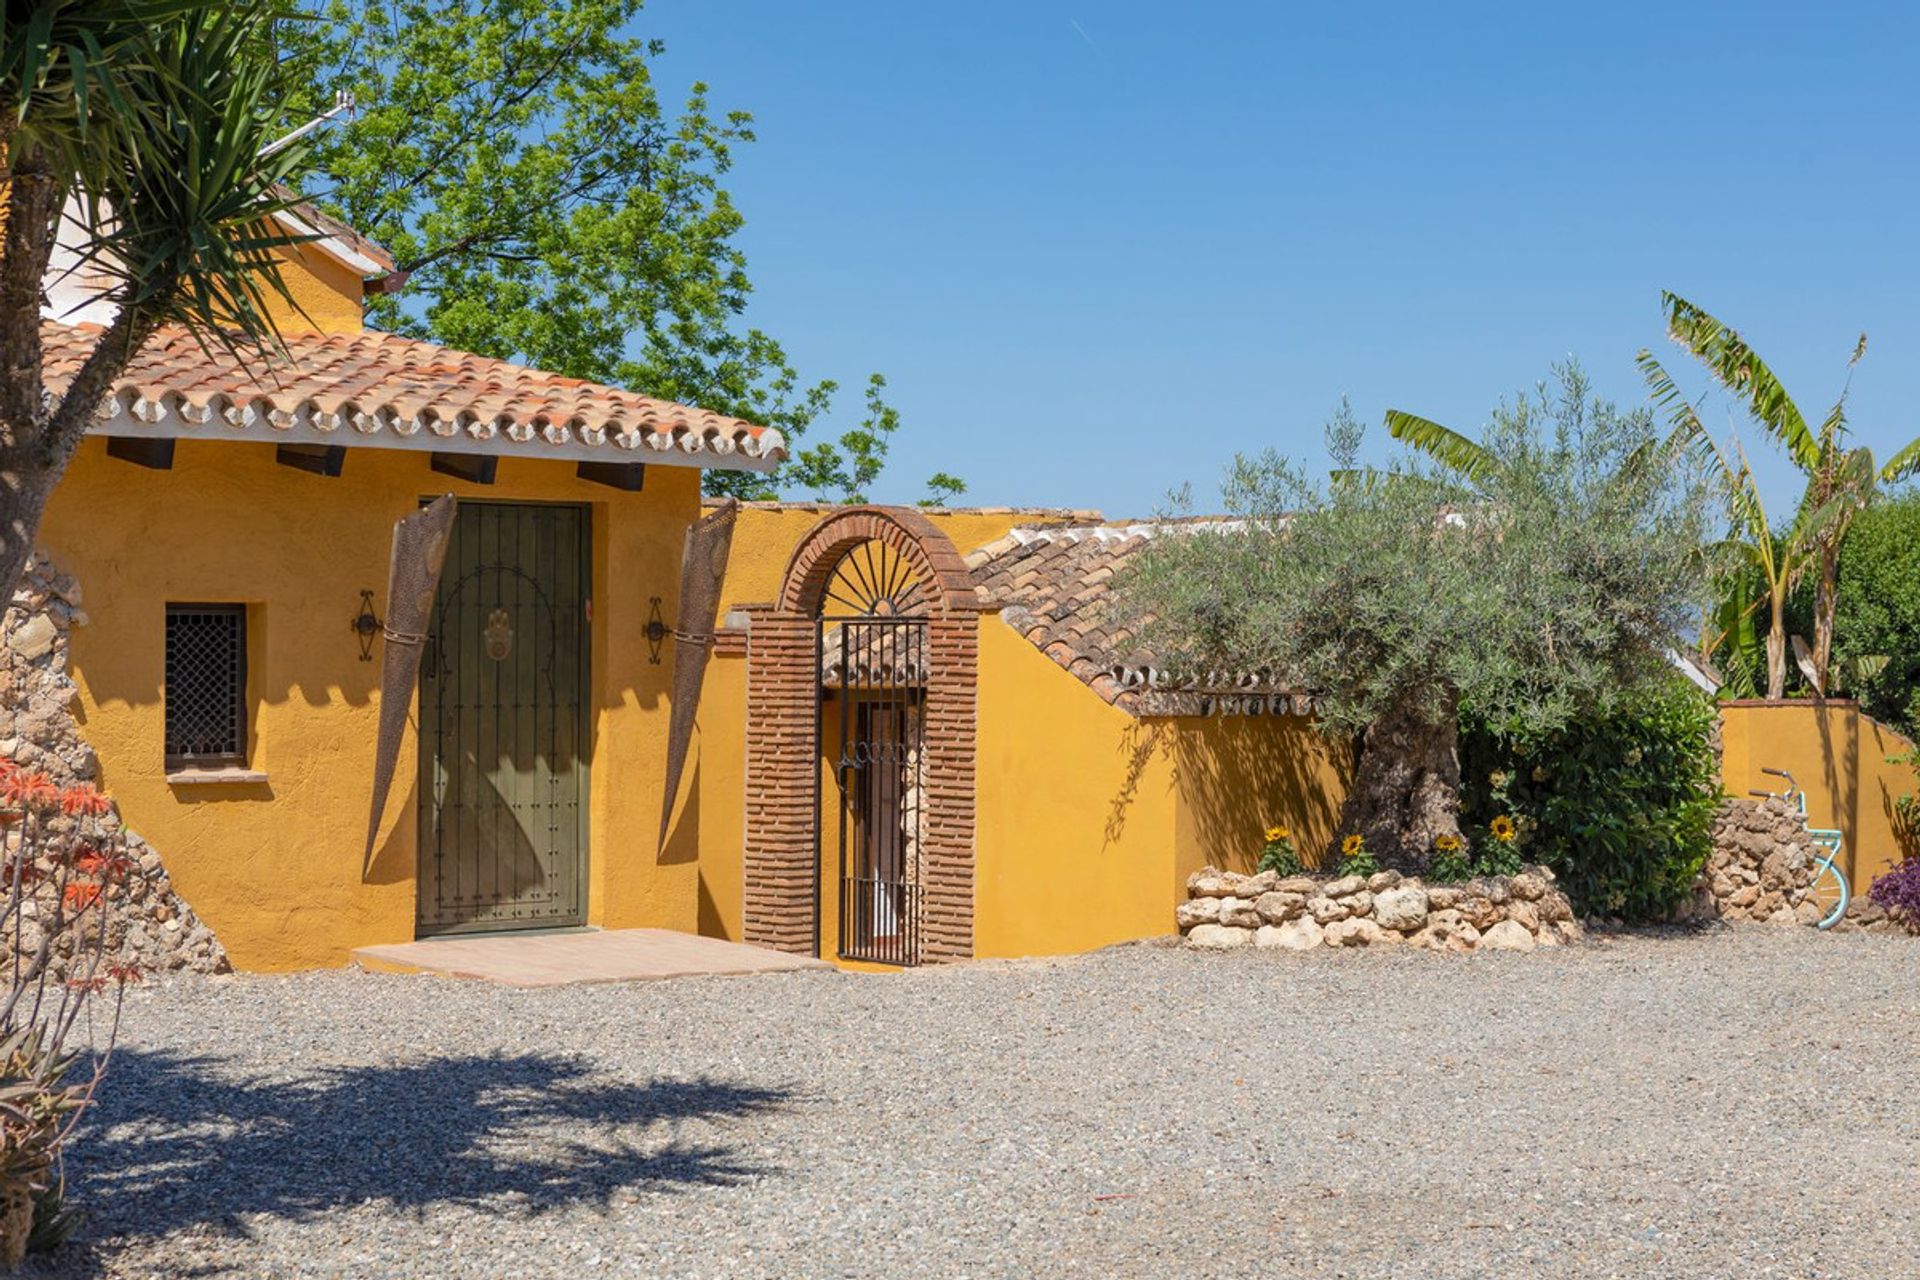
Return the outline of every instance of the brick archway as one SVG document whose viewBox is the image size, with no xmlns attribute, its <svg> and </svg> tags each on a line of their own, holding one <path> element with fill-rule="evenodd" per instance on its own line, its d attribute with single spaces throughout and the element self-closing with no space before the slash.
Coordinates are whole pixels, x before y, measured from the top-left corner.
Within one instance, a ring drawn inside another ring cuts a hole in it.
<svg viewBox="0 0 1920 1280">
<path fill-rule="evenodd" d="M 925 515 L 909 508 L 860 506 L 826 515 L 799 543 L 789 559 L 777 603 L 752 610 L 747 665 L 747 784 L 742 925 L 746 941 L 790 952 L 814 954 L 818 939 L 819 795 L 819 619 L 825 587 L 844 555 L 865 543 L 881 543 L 903 557 L 927 590 L 927 670 L 922 748 L 925 763 L 923 959 L 936 962 L 972 955 L 974 886 L 975 754 L 978 654 L 978 606 L 970 574 L 954 545 Z"/>
<path fill-rule="evenodd" d="M 790 556 L 783 580 L 779 610 L 818 617 L 824 585 L 845 553 L 864 542 L 879 542 L 902 555 L 930 590 L 935 614 L 977 613 L 977 599 L 970 574 L 953 543 L 925 515 L 910 508 L 863 506 L 837 511 L 814 526 Z"/>
</svg>

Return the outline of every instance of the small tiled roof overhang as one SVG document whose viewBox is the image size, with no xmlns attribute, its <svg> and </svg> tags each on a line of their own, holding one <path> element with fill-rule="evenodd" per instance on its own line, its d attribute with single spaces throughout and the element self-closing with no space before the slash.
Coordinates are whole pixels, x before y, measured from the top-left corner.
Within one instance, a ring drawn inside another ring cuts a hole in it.
<svg viewBox="0 0 1920 1280">
<path fill-rule="evenodd" d="M 161 330 L 131 361 L 89 428 L 93 434 L 139 438 L 224 439 L 474 453 L 574 461 L 637 462 L 741 470 L 769 470 L 788 455 L 780 432 L 716 413 L 385 333 L 286 335 L 286 355 L 243 362 L 228 352 L 204 350 L 185 329 Z M 62 392 L 99 339 L 99 327 L 43 322 L 47 387 Z"/>
<path fill-rule="evenodd" d="M 395 271 L 396 264 L 390 252 L 345 223 L 325 213 L 312 203 L 302 200 L 288 187 L 276 187 L 273 193 L 276 198 L 294 202 L 274 215 L 275 220 L 294 234 L 307 238 L 319 250 L 364 277 L 384 276 Z"/>
<path fill-rule="evenodd" d="M 1223 518 L 1162 523 L 1072 525 L 1018 528 L 966 557 L 981 603 L 1107 701 L 1134 715 L 1182 715 L 1227 712 L 1243 714 L 1307 714 L 1311 704 L 1306 697 L 1270 680 L 1266 673 L 1213 672 L 1194 682 L 1172 680 L 1159 658 L 1139 642 L 1130 619 L 1113 606 L 1113 580 L 1154 537 L 1182 528 L 1236 529 L 1241 523 Z"/>
</svg>

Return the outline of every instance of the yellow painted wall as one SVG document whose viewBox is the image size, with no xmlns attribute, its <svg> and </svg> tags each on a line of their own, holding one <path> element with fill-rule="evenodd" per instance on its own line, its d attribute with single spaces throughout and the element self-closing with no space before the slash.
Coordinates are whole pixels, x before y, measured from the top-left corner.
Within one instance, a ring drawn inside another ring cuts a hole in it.
<svg viewBox="0 0 1920 1280">
<path fill-rule="evenodd" d="M 308 243 L 282 251 L 282 277 L 296 307 L 270 289 L 265 302 L 269 315 L 282 333 L 354 333 L 363 330 L 363 282 L 360 276 Z"/>
<path fill-rule="evenodd" d="M 1174 908 L 1185 899 L 1185 878 L 1204 864 L 1252 871 L 1269 824 L 1289 824 L 1309 850 L 1331 839 L 1346 788 L 1346 752 L 1323 739 L 1303 717 L 1132 717 L 1103 700 L 991 613 L 982 618 L 979 727 L 976 901 L 976 950 L 983 957 L 1072 952 L 1172 932 Z"/>
<path fill-rule="evenodd" d="M 677 853 L 690 844 L 697 863 L 697 931 L 703 935 L 741 941 L 745 820 L 745 784 L 746 662 L 743 654 L 716 654 L 709 660 L 699 701 L 695 735 L 669 849 Z"/>
<path fill-rule="evenodd" d="M 1890 763 L 1888 757 L 1912 750 L 1912 744 L 1847 701 L 1786 701 L 1774 703 L 1735 701 L 1721 705 L 1723 786 L 1733 796 L 1746 797 L 1750 790 L 1782 790 L 1783 782 L 1762 772 L 1766 766 L 1788 770 L 1807 793 L 1810 825 L 1839 828 L 1844 834 L 1844 868 L 1856 893 L 1864 893 L 1873 878 L 1900 859 L 1905 853 L 1896 834 L 1893 805 L 1901 795 L 1920 790 L 1912 765 Z"/>
<path fill-rule="evenodd" d="M 683 532 L 698 508 L 698 471 L 652 467 L 642 494 L 626 494 L 576 480 L 571 464 L 502 459 L 495 486 L 475 486 L 430 471 L 425 454 L 371 449 L 350 450 L 343 477 L 329 480 L 276 465 L 272 444 L 181 440 L 171 471 L 144 470 L 106 457 L 102 440 L 88 440 L 56 493 L 42 529 L 41 545 L 83 584 L 89 624 L 73 631 L 72 652 L 82 726 L 129 824 L 158 848 L 180 893 L 218 934 L 237 968 L 261 970 L 344 963 L 352 947 L 413 937 L 416 819 L 413 804 L 415 745 L 407 741 L 381 839 L 370 865 L 362 866 L 380 662 L 361 663 L 349 625 L 364 587 L 373 589 L 383 615 L 392 523 L 425 496 L 449 490 L 476 499 L 590 503 L 593 528 L 589 916 L 596 924 L 694 929 L 703 915 L 695 833 L 678 831 L 663 856 L 656 848 L 671 661 L 650 665 L 642 632 L 654 594 L 672 618 Z M 169 786 L 163 772 L 163 627 L 167 601 L 244 601 L 250 605 L 253 765 L 269 776 L 261 785 Z"/>
<path fill-rule="evenodd" d="M 1067 953 L 1173 932 L 1176 810 L 1172 723 L 1138 720 L 1110 705 L 993 614 L 981 616 L 977 773 L 975 949 L 982 958 Z"/>
<path fill-rule="evenodd" d="M 1108 704 L 992 613 L 981 616 L 976 792 L 975 952 L 980 958 L 1069 953 L 1171 932 L 1187 874 L 1205 863 L 1249 869 L 1269 824 L 1286 821 L 1309 843 L 1330 840 L 1345 787 L 1345 753 L 1325 742 L 1304 719 L 1289 717 L 1135 718 Z M 701 702 L 697 804 L 702 933 L 739 938 L 744 788 L 744 658 L 716 655 Z M 837 878 L 836 808 L 829 804 L 822 816 L 821 883 L 830 890 Z M 820 907 L 821 954 L 833 956 L 836 904 L 827 892 Z M 832 795 L 831 763 L 821 756 L 823 793 Z M 832 706 L 823 713 L 823 739 L 833 740 Z"/>
<path fill-rule="evenodd" d="M 1291 830 L 1298 850 L 1309 863 L 1332 842 L 1349 781 L 1349 751 L 1323 737 L 1305 716 L 1229 716 L 1175 718 L 1173 747 L 1178 804 L 1175 834 L 1174 903 L 1184 900 L 1186 877 L 1206 865 L 1245 872 L 1255 871 L 1268 827 L 1282 824 Z"/>
</svg>

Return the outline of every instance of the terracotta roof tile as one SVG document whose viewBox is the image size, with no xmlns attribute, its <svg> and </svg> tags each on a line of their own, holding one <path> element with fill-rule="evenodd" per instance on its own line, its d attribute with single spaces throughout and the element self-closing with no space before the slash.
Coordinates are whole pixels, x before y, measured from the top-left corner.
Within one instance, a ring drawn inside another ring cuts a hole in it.
<svg viewBox="0 0 1920 1280">
<path fill-rule="evenodd" d="M 1214 673 L 1201 682 L 1173 684 L 1114 605 L 1113 580 L 1152 539 L 1177 526 L 1164 524 L 1109 524 L 1095 523 L 1018 528 L 967 556 L 979 600 L 1056 663 L 1077 677 L 1107 701 L 1134 714 L 1201 714 L 1215 710 L 1285 714 L 1296 709 L 1294 696 L 1259 673 Z M 1229 521 L 1218 519 L 1209 522 L 1228 527 Z"/>
<path fill-rule="evenodd" d="M 787 456 L 779 431 L 693 407 L 385 333 L 287 335 L 287 357 L 256 358 L 250 367 L 226 352 L 205 352 L 185 330 L 169 329 L 156 335 L 131 362 L 98 415 L 104 422 L 125 417 L 157 427 L 210 424 L 271 437 L 298 429 L 303 437 L 347 445 L 420 443 L 420 447 L 472 448 L 475 443 L 530 456 L 603 457 L 608 461 L 648 461 L 649 455 L 678 454 L 677 461 L 716 467 L 769 465 Z M 98 339 L 98 327 L 43 322 L 46 382 L 55 394 L 68 384 Z"/>
</svg>

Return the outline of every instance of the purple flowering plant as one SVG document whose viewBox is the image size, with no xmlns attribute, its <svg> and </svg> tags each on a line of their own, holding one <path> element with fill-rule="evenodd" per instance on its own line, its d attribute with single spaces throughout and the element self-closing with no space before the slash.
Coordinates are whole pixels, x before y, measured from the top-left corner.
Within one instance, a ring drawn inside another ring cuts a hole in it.
<svg viewBox="0 0 1920 1280">
<path fill-rule="evenodd" d="M 1908 856 L 1886 872 L 1874 879 L 1869 890 L 1869 899 L 1876 905 L 1899 917 L 1911 928 L 1920 928 L 1920 856 Z"/>
</svg>

